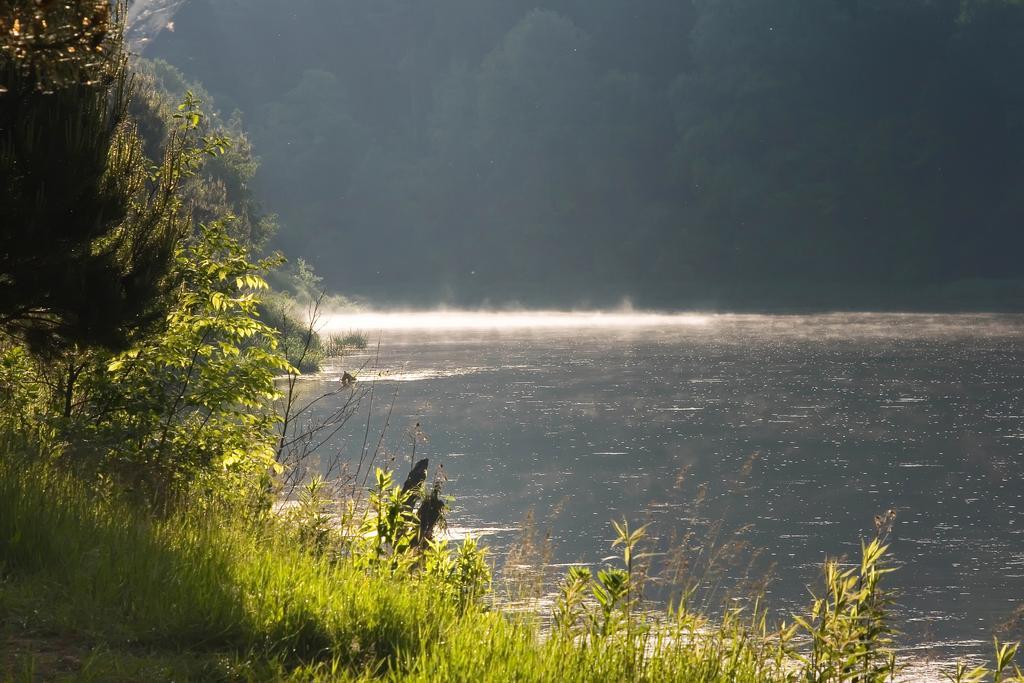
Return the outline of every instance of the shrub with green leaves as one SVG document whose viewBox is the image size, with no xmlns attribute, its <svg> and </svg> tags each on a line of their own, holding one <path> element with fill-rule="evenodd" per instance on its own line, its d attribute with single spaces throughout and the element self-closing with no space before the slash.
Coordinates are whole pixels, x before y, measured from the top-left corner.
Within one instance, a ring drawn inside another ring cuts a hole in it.
<svg viewBox="0 0 1024 683">
<path fill-rule="evenodd" d="M 795 624 L 810 640 L 809 653 L 794 651 L 793 655 L 805 665 L 810 681 L 842 681 L 851 680 L 882 683 L 891 680 L 896 672 L 896 656 L 893 641 L 894 630 L 889 622 L 888 611 L 892 601 L 892 593 L 882 587 L 881 579 L 894 569 L 882 566 L 887 548 L 878 538 L 862 546 L 861 564 L 844 570 L 836 559 L 825 563 L 825 595 L 815 599 L 808 616 L 795 616 Z"/>
<path fill-rule="evenodd" d="M 604 638 L 619 632 L 624 628 L 628 632 L 634 629 L 634 611 L 641 601 L 646 578 L 640 564 L 649 555 L 640 551 L 640 544 L 646 536 L 647 524 L 631 530 L 627 520 L 622 523 L 612 522 L 616 535 L 612 547 L 622 546 L 622 567 L 605 566 L 597 571 L 596 576 L 586 567 L 571 566 L 559 587 L 559 596 L 555 604 L 553 618 L 557 633 L 571 638 L 582 635 L 592 638 Z"/>
<path fill-rule="evenodd" d="M 130 350 L 108 358 L 94 358 L 82 377 L 80 391 L 86 398 L 68 425 L 74 434 L 72 455 L 114 475 L 124 484 L 151 501 L 164 504 L 185 493 L 212 493 L 228 498 L 251 495 L 275 467 L 275 421 L 271 401 L 277 394 L 273 379 L 290 368 L 278 350 L 275 332 L 257 317 L 258 294 L 268 286 L 262 276 L 277 260 L 250 261 L 243 246 L 228 235 L 222 222 L 214 222 L 177 250 L 175 272 L 181 286 L 162 332 L 146 338 Z"/>
<path fill-rule="evenodd" d="M 403 580 L 418 578 L 425 579 L 442 602 L 456 606 L 461 613 L 477 605 L 490 591 L 492 576 L 487 549 L 471 537 L 456 545 L 445 539 L 434 539 L 422 536 L 421 521 L 413 503 L 424 493 L 422 485 L 406 490 L 396 484 L 392 472 L 377 468 L 367 507 L 357 510 L 355 500 L 333 501 L 326 495 L 327 481 L 316 475 L 299 490 L 299 499 L 283 514 L 283 521 L 299 543 L 318 557 L 325 557 L 335 562 L 350 564 L 368 574 Z M 436 487 L 430 495 L 438 495 Z"/>
<path fill-rule="evenodd" d="M 480 545 L 473 537 L 467 537 L 453 552 L 446 539 L 428 541 L 423 554 L 423 571 L 425 576 L 436 582 L 442 595 L 447 601 L 454 602 L 461 611 L 475 604 L 490 591 L 491 573 L 487 560 L 487 548 Z"/>
<path fill-rule="evenodd" d="M 35 365 L 31 356 L 24 346 L 14 343 L 0 344 L 0 428 L 5 433 L 22 433 L 35 432 L 40 426 L 40 418 L 44 413 L 46 389 L 35 371 Z"/>
</svg>

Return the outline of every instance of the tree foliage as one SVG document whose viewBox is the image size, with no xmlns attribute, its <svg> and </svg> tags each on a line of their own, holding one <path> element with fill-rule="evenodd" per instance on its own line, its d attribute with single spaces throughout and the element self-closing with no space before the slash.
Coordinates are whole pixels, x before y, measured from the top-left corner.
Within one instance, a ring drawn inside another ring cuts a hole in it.
<svg viewBox="0 0 1024 683">
<path fill-rule="evenodd" d="M 89 83 L 101 78 L 109 64 L 120 56 L 119 15 L 112 16 L 112 4 L 107 0 L 88 0 L 72 3 L 38 2 L 34 0 L 6 0 L 0 18 L 0 52 L 4 61 L 2 89 L 18 94 L 25 86 L 50 93 L 65 85 Z"/>
<path fill-rule="evenodd" d="M 540 303 L 615 300 L 627 293 L 651 303 L 760 303 L 755 296 L 772 297 L 777 286 L 849 293 L 861 286 L 914 289 L 974 278 L 1020 278 L 1024 131 L 1024 5 L 1014 0 L 699 0 L 543 0 L 434 0 L 426 3 L 299 0 L 282 7 L 266 0 L 245 7 L 225 0 L 195 0 L 176 16 L 177 31 L 163 33 L 150 50 L 202 79 L 221 101 L 245 111 L 264 164 L 255 181 L 288 226 L 279 239 L 287 251 L 309 258 L 329 286 L 393 297 L 513 298 Z M 287 58 L 263 49 L 271 40 L 291 46 Z"/>
<path fill-rule="evenodd" d="M 72 438 L 71 456 L 116 477 L 148 500 L 164 503 L 183 493 L 211 493 L 247 496 L 266 488 L 275 469 L 275 415 L 271 404 L 277 393 L 273 378 L 291 368 L 277 349 L 277 333 L 258 318 L 259 293 L 267 289 L 263 274 L 280 261 L 275 258 L 251 263 L 243 246 L 229 236 L 223 222 L 202 227 L 199 235 L 177 248 L 174 268 L 179 287 L 161 333 L 148 336 L 129 350 L 112 356 L 100 354 L 90 357 L 79 379 L 79 399 L 68 424 Z"/>
<path fill-rule="evenodd" d="M 255 197 L 252 184 L 259 165 L 238 111 L 226 117 L 219 112 L 213 98 L 199 83 L 187 80 L 180 71 L 163 61 L 134 58 L 132 64 L 135 96 L 130 103 L 129 114 L 138 124 L 147 158 L 160 159 L 174 137 L 173 115 L 178 104 L 191 97 L 200 102 L 204 113 L 197 132 L 201 136 L 217 139 L 228 139 L 232 142 L 215 156 L 207 158 L 201 168 L 183 183 L 181 193 L 196 224 L 208 223 L 230 214 L 235 218 L 225 226 L 231 235 L 256 250 L 262 249 L 277 230 L 277 217 L 265 210 Z"/>
<path fill-rule="evenodd" d="M 191 111 L 177 128 L 160 163 L 153 167 L 145 158 L 137 129 L 127 114 L 131 93 L 117 16 L 110 13 L 108 3 L 51 3 L 17 2 L 5 19 L 3 52 L 0 59 L 0 190 L 3 224 L 0 234 L 0 328 L 25 340 L 35 352 L 54 352 L 77 344 L 124 348 L 134 332 L 162 319 L 174 246 L 189 226 L 177 189 L 192 169 L 193 156 L 186 154 L 194 128 Z"/>
<path fill-rule="evenodd" d="M 187 496 L 211 500 L 264 499 L 275 477 L 275 377 L 292 369 L 277 348 L 277 332 L 259 319 L 259 295 L 268 288 L 263 276 L 282 261 L 281 257 L 252 261 L 248 252 L 255 242 L 247 214 L 245 244 L 231 235 L 233 203 L 248 208 L 245 183 L 256 167 L 246 144 L 233 148 L 222 127 L 203 115 L 196 95 L 185 89 L 181 104 L 171 106 L 155 85 L 156 74 L 175 76 L 173 70 L 148 70 L 141 91 L 134 88 L 121 38 L 123 6 L 113 13 L 107 1 L 87 3 L 15 2 L 0 22 L 3 31 L 0 106 L 0 324 L 6 335 L 0 342 L 0 400 L 3 432 L 33 439 L 40 451 L 161 509 Z"/>
</svg>

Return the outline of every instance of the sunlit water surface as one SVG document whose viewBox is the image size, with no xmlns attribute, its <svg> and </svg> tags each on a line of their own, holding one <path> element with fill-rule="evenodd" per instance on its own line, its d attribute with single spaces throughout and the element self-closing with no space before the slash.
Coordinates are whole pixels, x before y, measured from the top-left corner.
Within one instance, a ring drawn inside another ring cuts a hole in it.
<svg viewBox="0 0 1024 683">
<path fill-rule="evenodd" d="M 334 389 L 342 371 L 361 367 L 360 387 L 374 383 L 370 442 L 374 443 L 394 400 L 384 449 L 404 464 L 409 452 L 408 426 L 419 422 L 427 440 L 416 451 L 445 469 L 452 527 L 482 532 L 500 555 L 529 511 L 552 536 L 555 563 L 599 563 L 610 554 L 611 519 L 651 521 L 654 550 L 665 551 L 693 532 L 693 544 L 709 537 L 746 542 L 706 600 L 712 603 L 744 586 L 743 579 L 769 576 L 767 600 L 782 611 L 805 607 L 826 555 L 855 555 L 880 511 L 897 511 L 891 547 L 901 569 L 892 576 L 904 645 L 934 660 L 990 650 L 991 636 L 1024 601 L 1024 317 L 1000 315 L 939 316 L 885 315 L 756 316 L 433 312 L 329 316 L 325 331 L 362 330 L 370 336 L 370 351 L 343 359 L 307 384 L 309 393 Z M 363 442 L 368 400 L 361 414 L 339 433 L 325 455 L 340 449 L 355 459 Z"/>
</svg>

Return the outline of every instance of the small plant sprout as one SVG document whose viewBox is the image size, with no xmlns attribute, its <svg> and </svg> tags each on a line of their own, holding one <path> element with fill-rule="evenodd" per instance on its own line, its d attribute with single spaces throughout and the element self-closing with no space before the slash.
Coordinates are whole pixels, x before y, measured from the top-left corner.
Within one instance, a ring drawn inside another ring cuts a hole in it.
<svg viewBox="0 0 1024 683">
<path fill-rule="evenodd" d="M 616 536 L 611 547 L 623 546 L 623 560 L 628 580 L 626 586 L 625 607 L 627 623 L 631 623 L 631 619 L 633 595 L 635 586 L 638 600 L 642 597 L 643 579 L 637 579 L 638 570 L 637 561 L 646 559 L 650 554 L 637 552 L 638 545 L 646 536 L 646 530 L 649 525 L 643 525 L 631 531 L 628 520 L 623 520 L 622 524 L 612 521 Z"/>
<path fill-rule="evenodd" d="M 589 568 L 580 566 L 572 566 L 568 571 L 559 588 L 559 596 L 555 604 L 554 621 L 556 631 L 571 637 L 574 633 L 580 612 L 584 606 L 587 591 L 593 579 L 592 573 Z"/>
</svg>

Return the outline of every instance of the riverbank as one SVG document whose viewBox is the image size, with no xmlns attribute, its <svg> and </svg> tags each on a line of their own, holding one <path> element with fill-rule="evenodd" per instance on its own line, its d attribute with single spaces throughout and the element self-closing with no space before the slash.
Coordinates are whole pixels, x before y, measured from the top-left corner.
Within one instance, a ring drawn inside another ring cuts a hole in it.
<svg viewBox="0 0 1024 683">
<path fill-rule="evenodd" d="M 370 566 L 357 557 L 318 553 L 293 529 L 272 517 L 244 521 L 223 510 L 187 511 L 162 520 L 144 516 L 50 469 L 5 458 L 0 465 L 0 644 L 0 674 L 4 680 L 149 681 L 171 680 L 422 681 L 787 681 L 813 661 L 801 662 L 798 653 L 813 654 L 819 667 L 833 648 L 848 648 L 861 627 L 870 624 L 876 640 L 860 641 L 845 656 L 874 667 L 886 665 L 882 658 L 863 659 L 865 651 L 888 657 L 888 629 L 881 611 L 884 591 L 869 590 L 868 581 L 882 581 L 881 553 L 844 577 L 854 583 L 803 618 L 809 628 L 772 629 L 757 613 L 736 613 L 715 625 L 697 614 L 676 610 L 656 628 L 631 614 L 620 590 L 631 585 L 630 560 L 591 580 L 604 589 L 587 593 L 579 577 L 567 576 L 556 610 L 565 629 L 542 637 L 533 620 L 505 613 L 488 598 L 460 601 L 417 562 Z M 809 680 L 849 680 L 839 670 Z M 862 617 L 850 620 L 853 599 Z"/>
</svg>

